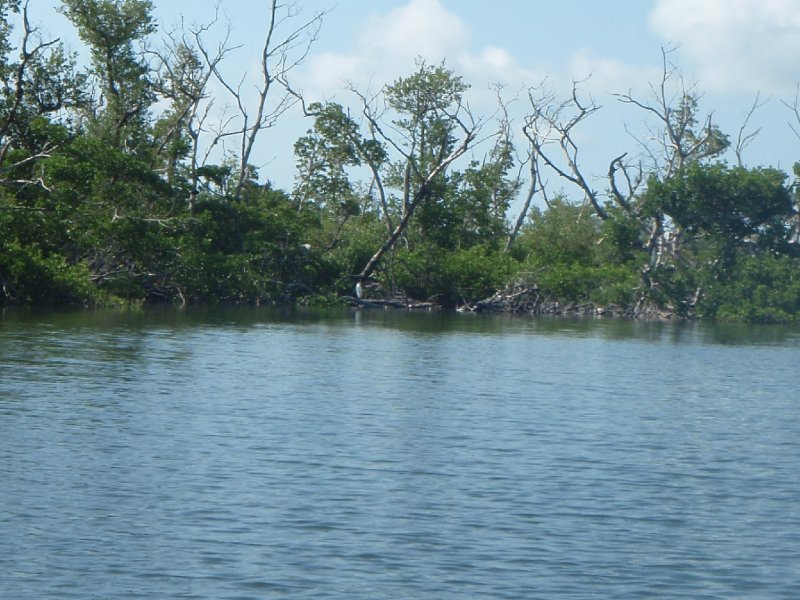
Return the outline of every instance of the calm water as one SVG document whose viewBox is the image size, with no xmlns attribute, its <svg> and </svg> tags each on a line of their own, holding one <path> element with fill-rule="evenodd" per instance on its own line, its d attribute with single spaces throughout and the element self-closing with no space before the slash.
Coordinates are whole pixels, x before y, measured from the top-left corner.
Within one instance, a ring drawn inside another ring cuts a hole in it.
<svg viewBox="0 0 800 600">
<path fill-rule="evenodd" d="M 281 313 L 253 309 L 240 311 L 52 314 L 6 313 L 0 317 L 0 598 L 426 598 L 615 598 L 800 598 L 800 329 L 599 321 L 567 321 L 400 314 L 383 312 Z"/>
</svg>

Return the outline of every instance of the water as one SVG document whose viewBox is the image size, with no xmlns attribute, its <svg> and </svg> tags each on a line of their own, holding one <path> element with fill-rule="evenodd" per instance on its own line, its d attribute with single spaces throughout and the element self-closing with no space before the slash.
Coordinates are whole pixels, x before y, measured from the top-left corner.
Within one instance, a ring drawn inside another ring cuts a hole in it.
<svg viewBox="0 0 800 600">
<path fill-rule="evenodd" d="M 46 598 L 543 598 L 799 598 L 800 590 L 800 330 L 788 328 L 398 314 L 390 312 L 283 313 L 252 309 L 234 311 L 48 314 L 6 313 L 0 320 L 0 598 Z"/>
</svg>

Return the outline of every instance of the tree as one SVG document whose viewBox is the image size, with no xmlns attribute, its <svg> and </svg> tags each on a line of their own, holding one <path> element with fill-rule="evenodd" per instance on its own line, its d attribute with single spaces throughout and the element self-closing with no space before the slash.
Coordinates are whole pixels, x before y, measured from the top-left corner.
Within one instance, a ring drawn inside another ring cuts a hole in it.
<svg viewBox="0 0 800 600">
<path fill-rule="evenodd" d="M 687 84 L 677 68 L 668 61 L 672 48 L 662 48 L 662 75 L 659 82 L 650 84 L 650 99 L 640 99 L 633 96 L 631 92 L 614 95 L 622 102 L 637 107 L 655 120 L 655 125 L 649 129 L 647 139 L 654 141 L 655 147 L 648 141 L 638 141 L 650 162 L 650 171 L 656 173 L 662 180 L 668 178 L 688 164 L 718 157 L 730 146 L 730 139 L 713 123 L 711 113 L 700 121 L 699 108 L 701 96 L 694 84 Z"/>
<path fill-rule="evenodd" d="M 650 84 L 650 99 L 638 99 L 630 93 L 615 94 L 620 101 L 640 109 L 648 117 L 654 120 L 656 124 L 648 123 L 646 140 L 637 139 L 648 164 L 644 169 L 652 174 L 648 181 L 664 181 L 674 176 L 689 165 L 707 163 L 720 157 L 730 146 L 730 139 L 713 123 L 712 115 L 708 114 L 701 120 L 699 109 L 701 96 L 695 84 L 687 84 L 677 68 L 668 61 L 673 48 L 662 48 L 662 74 L 659 82 Z M 644 246 L 650 255 L 649 264 L 643 270 L 644 279 L 651 282 L 648 272 L 680 249 L 681 232 L 675 229 L 675 223 L 668 222 L 661 211 L 649 209 L 646 214 L 641 211 L 635 193 L 642 178 L 642 166 L 634 176 L 637 183 L 629 197 L 633 202 L 625 201 L 617 185 L 616 173 L 621 172 L 627 181 L 631 182 L 630 169 L 618 159 L 610 165 L 609 179 L 613 196 L 626 211 L 633 211 L 641 220 L 644 229 L 648 232 Z M 741 136 L 737 144 L 737 154 L 741 153 L 742 145 L 748 142 Z"/>
<path fill-rule="evenodd" d="M 525 118 L 523 132 L 529 143 L 532 174 L 532 183 L 542 175 L 538 172 L 538 165 L 542 164 L 554 172 L 561 178 L 576 186 L 583 193 L 585 201 L 589 203 L 599 218 L 605 221 L 608 217 L 602 198 L 582 169 L 579 154 L 579 146 L 575 137 L 575 132 L 578 127 L 601 108 L 590 98 L 586 100 L 580 98 L 578 83 L 574 81 L 570 98 L 558 100 L 555 94 L 543 85 L 529 89 L 530 112 Z M 551 151 L 552 146 L 558 149 Z"/>
<path fill-rule="evenodd" d="M 627 256 L 614 253 L 614 241 L 609 234 L 609 228 L 615 219 L 602 220 L 595 214 L 588 203 L 572 203 L 562 195 L 556 195 L 543 210 L 535 206 L 531 211 L 530 218 L 521 231 L 513 252 L 520 257 L 521 265 L 514 284 L 533 291 L 537 302 L 556 302 L 565 304 L 592 303 L 598 306 L 613 304 L 629 307 L 633 304 L 638 280 L 637 265 Z"/>
<path fill-rule="evenodd" d="M 176 183 L 178 174 L 183 170 L 188 171 L 189 207 L 193 211 L 199 186 L 199 168 L 205 164 L 207 156 L 201 158 L 200 138 L 202 127 L 211 105 L 203 106 L 203 102 L 208 99 L 207 86 L 212 74 L 212 68 L 225 56 L 225 46 L 211 61 L 211 67 L 207 67 L 185 32 L 179 37 L 171 31 L 168 35 L 169 42 L 164 51 L 156 52 L 158 77 L 156 85 L 159 94 L 171 104 L 154 125 L 153 135 L 158 145 L 156 157 L 163 161 L 163 167 L 170 182 Z M 206 28 L 200 28 L 192 32 L 195 37 Z"/>
<path fill-rule="evenodd" d="M 380 157 L 371 157 L 370 142 L 361 137 L 356 124 L 340 104 L 332 103 L 324 105 L 316 103 L 308 107 L 307 112 L 314 115 L 314 124 L 311 130 L 297 141 L 294 146 L 298 174 L 292 200 L 298 210 L 310 207 L 318 211 L 324 220 L 331 222 L 333 229 L 324 244 L 327 250 L 334 248 L 341 240 L 340 236 L 345 225 L 350 218 L 360 213 L 359 197 L 350 178 L 349 169 L 362 165 L 362 161 L 382 161 Z"/>
<path fill-rule="evenodd" d="M 464 94 L 468 88 L 461 78 L 442 65 L 431 66 L 419 61 L 417 71 L 409 77 L 399 79 L 385 88 L 382 98 L 386 107 L 395 116 L 387 124 L 384 119 L 386 113 L 377 109 L 377 103 L 360 94 L 364 116 L 370 129 L 382 143 L 395 151 L 399 158 L 391 163 L 388 174 L 378 176 L 380 188 L 393 187 L 399 191 L 399 218 L 393 230 L 357 275 L 363 279 L 370 277 L 386 253 L 391 250 L 406 231 L 412 218 L 418 210 L 434 206 L 441 198 L 448 168 L 472 146 L 480 126 L 464 102 Z M 424 218 L 420 226 L 425 227 Z"/>
<path fill-rule="evenodd" d="M 45 41 L 39 37 L 37 29 L 31 26 L 28 14 L 28 2 L 0 1 L 0 73 L 2 77 L 2 91 L 0 99 L 0 183 L 17 187 L 35 185 L 46 188 L 46 183 L 34 169 L 35 164 L 47 157 L 65 140 L 64 130 L 51 122 L 62 113 L 82 105 L 84 101 L 83 89 L 85 77 L 75 72 L 74 58 L 66 53 L 58 39 Z M 10 12 L 21 12 L 21 40 L 18 48 L 19 60 L 14 62 L 9 55 L 16 49 L 10 39 L 12 25 L 8 18 Z"/>
<path fill-rule="evenodd" d="M 522 184 L 520 177 L 513 173 L 515 166 L 514 148 L 504 122 L 493 145 L 482 161 L 473 160 L 464 171 L 456 174 L 453 178 L 456 186 L 453 210 L 456 227 L 455 243 L 457 247 L 470 247 L 480 243 L 499 249 L 504 239 L 509 240 L 513 238 L 508 229 L 507 214 L 512 201 L 516 198 Z M 507 243 L 502 249 L 507 249 Z"/>
<path fill-rule="evenodd" d="M 0 1 L 0 129 L 0 289 L 0 302 L 73 303 L 82 301 L 92 295 L 85 266 L 70 263 L 63 254 L 67 227 L 58 208 L 50 200 L 49 194 L 54 184 L 47 174 L 47 161 L 68 144 L 72 136 L 69 126 L 69 111 L 82 104 L 84 77 L 75 72 L 74 58 L 66 53 L 58 39 L 43 40 L 29 19 L 27 2 Z M 10 20 L 12 14 L 18 14 L 20 22 L 16 30 Z M 19 32 L 20 40 L 16 45 L 11 39 L 12 32 Z"/>
<path fill-rule="evenodd" d="M 742 167 L 729 167 L 723 164 L 704 165 L 692 162 L 664 181 L 652 179 L 642 199 L 648 211 L 664 213 L 688 236 L 699 237 L 705 236 L 718 245 L 721 257 L 729 255 L 737 248 L 751 247 L 761 251 L 786 252 L 790 237 L 790 224 L 795 212 L 791 194 L 786 185 L 786 174 L 776 169 L 764 168 L 747 169 Z"/>
<path fill-rule="evenodd" d="M 309 19 L 297 21 L 301 16 L 297 5 L 294 1 L 283 2 L 271 0 L 268 7 L 264 41 L 261 51 L 255 101 L 250 103 L 243 85 L 249 76 L 244 76 L 238 84 L 234 84 L 221 72 L 221 60 L 229 51 L 222 45 L 215 52 L 211 52 L 203 41 L 202 30 L 197 30 L 195 37 L 197 48 L 209 71 L 220 85 L 228 92 L 236 107 L 236 115 L 222 117 L 220 129 L 212 133 L 212 146 L 230 139 L 236 140 L 238 164 L 234 176 L 233 197 L 239 198 L 255 169 L 250 163 L 256 143 L 262 133 L 274 126 L 277 120 L 293 106 L 302 100 L 302 95 L 292 87 L 288 79 L 291 72 L 305 60 L 317 37 L 325 12 L 314 13 Z"/>
<path fill-rule="evenodd" d="M 92 60 L 93 74 L 101 91 L 101 95 L 89 116 L 89 123 L 96 130 L 95 134 L 116 149 L 135 151 L 146 141 L 145 136 L 148 110 L 156 98 L 150 69 L 144 57 L 144 47 L 147 37 L 156 31 L 156 24 L 152 15 L 153 7 L 151 0 L 62 0 L 62 12 L 75 26 L 81 39 L 88 45 Z"/>
<path fill-rule="evenodd" d="M 728 290 L 738 285 L 737 280 L 751 271 L 740 267 L 747 262 L 751 265 L 771 256 L 789 256 L 795 253 L 791 239 L 791 224 L 796 215 L 791 193 L 785 183 L 786 175 L 777 169 L 732 167 L 720 163 L 708 165 L 694 163 L 686 165 L 665 182 L 652 178 L 642 199 L 643 211 L 664 215 L 681 234 L 681 245 L 660 249 L 668 258 L 657 263 L 646 273 L 653 297 L 659 302 L 676 308 L 680 314 L 714 316 L 721 301 L 712 300 L 730 297 Z"/>
</svg>

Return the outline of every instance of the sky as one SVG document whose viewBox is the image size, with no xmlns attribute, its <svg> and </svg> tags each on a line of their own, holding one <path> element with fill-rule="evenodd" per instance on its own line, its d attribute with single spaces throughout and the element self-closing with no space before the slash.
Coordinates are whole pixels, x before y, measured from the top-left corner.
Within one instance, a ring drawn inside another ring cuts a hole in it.
<svg viewBox="0 0 800 600">
<path fill-rule="evenodd" d="M 502 84 L 505 98 L 520 98 L 510 106 L 515 125 L 519 127 L 524 116 L 526 89 L 545 80 L 561 93 L 568 93 L 574 80 L 582 81 L 579 89 L 602 107 L 578 133 L 584 170 L 598 177 L 598 187 L 611 159 L 626 151 L 634 156 L 639 146 L 627 130 L 645 135 L 643 112 L 620 102 L 613 93 L 629 93 L 646 100 L 650 83 L 659 83 L 662 71 L 662 47 L 676 48 L 668 57 L 701 95 L 701 114 L 711 113 L 713 122 L 734 139 L 757 95 L 761 101 L 748 129 L 761 131 L 743 155 L 747 166 L 773 166 L 788 171 L 800 156 L 800 141 L 788 124 L 796 119 L 784 103 L 794 103 L 800 76 L 800 0 L 516 0 L 298 0 L 299 20 L 326 10 L 321 31 L 305 62 L 292 73 L 292 84 L 310 100 L 329 100 L 356 105 L 347 85 L 372 91 L 414 71 L 417 57 L 432 63 L 442 62 L 472 86 L 468 96 L 472 110 L 489 118 L 496 110 L 494 84 Z M 154 0 L 156 18 L 164 28 L 185 23 L 207 23 L 215 16 L 215 5 L 230 22 L 232 42 L 240 46 L 223 67 L 233 81 L 255 75 L 267 20 L 266 0 Z M 275 186 L 289 189 L 293 181 L 292 143 L 312 124 L 297 111 L 286 114 L 274 129 L 263 133 L 253 161 Z M 52 35 L 61 37 L 69 44 L 78 44 L 67 22 L 54 11 L 58 0 L 30 0 L 31 19 Z M 223 25 L 211 31 L 221 33 Z"/>
</svg>

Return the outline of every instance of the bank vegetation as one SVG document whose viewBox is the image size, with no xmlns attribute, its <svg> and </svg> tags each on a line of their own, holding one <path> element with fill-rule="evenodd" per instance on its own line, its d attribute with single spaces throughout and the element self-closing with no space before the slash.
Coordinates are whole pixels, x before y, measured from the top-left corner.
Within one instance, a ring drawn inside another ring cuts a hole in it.
<svg viewBox="0 0 800 600">
<path fill-rule="evenodd" d="M 74 26 L 91 60 L 84 65 L 57 40 L 44 39 L 31 23 L 26 1 L 0 0 L 0 305 L 73 305 L 178 303 L 281 303 L 440 307 L 471 311 L 601 314 L 787 322 L 800 320 L 800 204 L 795 173 L 744 166 L 740 157 L 755 131 L 722 132 L 699 108 L 700 93 L 671 66 L 672 50 L 663 49 L 663 73 L 643 98 L 624 92 L 615 97 L 650 124 L 649 136 L 632 152 L 609 157 L 607 177 L 599 183 L 584 172 L 579 133 L 589 120 L 602 118 L 602 110 L 578 84 L 563 98 L 545 83 L 526 90 L 524 119 L 511 119 L 500 89 L 496 113 L 482 116 L 470 110 L 467 83 L 446 65 L 419 61 L 412 72 L 378 90 L 350 89 L 350 103 L 308 103 L 292 84 L 292 72 L 308 57 L 324 18 L 275 1 L 270 4 L 255 98 L 247 98 L 239 82 L 226 80 L 221 67 L 233 51 L 229 39 L 210 44 L 210 32 L 224 23 L 159 31 L 150 0 L 62 0 L 60 9 Z M 296 174 L 292 189 L 276 189 L 253 165 L 256 145 L 289 110 L 304 112 L 309 131 L 294 143 Z M 786 103 L 787 118 L 800 129 L 798 101 Z M 213 98 L 211 90 L 223 90 L 225 98 Z"/>
</svg>

